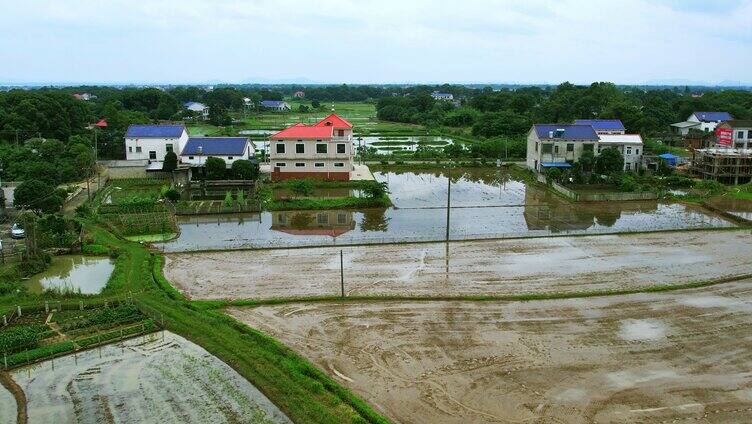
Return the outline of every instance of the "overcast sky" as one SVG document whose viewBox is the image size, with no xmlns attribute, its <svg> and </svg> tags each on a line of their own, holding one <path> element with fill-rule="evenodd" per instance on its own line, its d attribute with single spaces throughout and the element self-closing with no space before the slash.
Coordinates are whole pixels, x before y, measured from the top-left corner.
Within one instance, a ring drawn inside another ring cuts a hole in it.
<svg viewBox="0 0 752 424">
<path fill-rule="evenodd" d="M 0 82 L 200 83 L 209 81 L 233 83 L 304 79 L 323 83 L 482 82 L 543 83 L 609 81 L 620 83 L 644 83 L 658 80 L 727 81 L 752 82 L 752 0 L 607 0 L 603 1 L 481 0 L 317 0 L 0 0 Z"/>
</svg>

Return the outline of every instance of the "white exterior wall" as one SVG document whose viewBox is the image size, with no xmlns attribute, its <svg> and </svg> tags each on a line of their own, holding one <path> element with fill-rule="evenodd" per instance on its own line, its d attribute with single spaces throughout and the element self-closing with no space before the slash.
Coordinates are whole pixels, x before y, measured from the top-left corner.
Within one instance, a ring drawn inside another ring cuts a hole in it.
<svg viewBox="0 0 752 424">
<path fill-rule="evenodd" d="M 270 141 L 270 160 L 272 168 L 279 167 L 281 172 L 351 172 L 353 167 L 355 151 L 352 141 L 352 129 L 347 129 L 344 134 L 350 134 L 343 137 L 336 137 L 329 139 L 274 140 Z M 316 144 L 327 144 L 327 153 L 317 153 Z M 277 144 L 285 144 L 285 154 L 277 153 Z M 304 153 L 296 153 L 296 144 L 304 144 Z M 337 153 L 337 144 L 345 144 L 345 153 Z M 343 163 L 342 167 L 337 167 L 334 163 Z M 323 166 L 315 166 L 316 163 L 322 163 Z M 303 166 L 296 166 L 297 163 L 303 163 Z M 279 166 L 282 162 L 285 166 Z"/>
<path fill-rule="evenodd" d="M 166 148 L 167 144 L 172 144 L 174 152 L 179 155 L 188 140 L 188 135 L 185 129 L 179 138 L 125 138 L 126 160 L 149 160 L 150 156 L 149 152 L 152 151 L 156 152 L 156 158 L 151 160 L 163 161 L 167 152 Z"/>
<path fill-rule="evenodd" d="M 196 166 L 202 166 L 205 164 L 208 157 L 217 157 L 222 159 L 226 162 L 228 169 L 235 160 L 243 159 L 246 160 L 254 158 L 255 149 L 251 142 L 247 142 L 243 154 L 230 156 L 214 155 L 206 155 L 208 156 L 200 155 L 180 155 L 179 158 L 181 163 Z"/>
<path fill-rule="evenodd" d="M 643 151 L 643 144 L 635 143 L 615 143 L 611 142 L 609 143 L 600 143 L 599 148 L 602 150 L 608 148 L 615 148 L 621 153 L 624 159 L 624 165 L 623 170 L 628 170 L 633 172 L 641 168 Z"/>
<path fill-rule="evenodd" d="M 577 162 L 583 154 L 586 145 L 593 145 L 593 151 L 594 155 L 598 155 L 598 142 L 594 140 L 558 140 L 548 139 L 540 140 L 533 128 L 528 134 L 527 143 L 527 157 L 526 164 L 527 168 L 540 172 L 540 166 L 541 162 Z M 542 146 L 545 144 L 551 144 L 551 153 L 542 153 Z M 572 151 L 566 149 L 571 145 Z"/>
<path fill-rule="evenodd" d="M 693 113 L 686 121 L 693 122 L 698 122 L 700 123 L 699 127 L 693 127 L 702 131 L 709 132 L 714 131 L 719 122 L 703 122 L 698 119 Z M 682 135 L 686 135 L 689 129 L 685 129 L 687 130 L 682 131 Z"/>
</svg>

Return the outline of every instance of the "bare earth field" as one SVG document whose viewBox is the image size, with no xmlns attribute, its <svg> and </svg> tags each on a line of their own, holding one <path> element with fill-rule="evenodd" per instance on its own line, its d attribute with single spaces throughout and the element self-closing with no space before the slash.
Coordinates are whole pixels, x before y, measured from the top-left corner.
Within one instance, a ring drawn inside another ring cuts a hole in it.
<svg viewBox="0 0 752 424">
<path fill-rule="evenodd" d="M 294 304 L 230 309 L 229 314 L 277 338 L 304 355 L 397 423 L 535 422 L 558 423 L 648 423 L 681 422 L 748 423 L 752 421 L 752 279 L 693 290 L 580 299 L 521 302 L 468 302 L 456 301 L 337 303 Z"/>
<path fill-rule="evenodd" d="M 143 336 L 101 348 L 63 357 L 36 365 L 17 369 L 12 374 L 13 378 L 23 389 L 27 398 L 29 423 L 247 423 L 290 423 L 289 419 L 252 385 L 227 365 L 198 346 L 177 335 L 165 332 Z"/>
<path fill-rule="evenodd" d="M 345 290 L 347 294 L 427 296 L 433 295 L 510 294 L 636 288 L 662 283 L 683 283 L 751 273 L 752 237 L 745 231 L 697 231 L 643 234 L 457 242 L 449 243 L 449 255 L 445 243 L 344 247 Z M 166 254 L 165 276 L 192 299 L 225 299 L 336 295 L 340 293 L 339 248 L 310 248 L 243 251 Z"/>
</svg>

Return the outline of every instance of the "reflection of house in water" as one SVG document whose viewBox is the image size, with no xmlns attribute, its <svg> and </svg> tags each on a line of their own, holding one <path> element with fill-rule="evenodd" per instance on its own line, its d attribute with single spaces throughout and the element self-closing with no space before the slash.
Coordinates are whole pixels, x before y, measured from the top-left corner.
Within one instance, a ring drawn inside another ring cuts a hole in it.
<svg viewBox="0 0 752 424">
<path fill-rule="evenodd" d="M 197 215 L 180 215 L 176 216 L 176 221 L 179 225 L 186 224 L 194 224 L 198 226 L 200 224 L 210 224 L 214 223 L 218 225 L 224 223 L 234 223 L 241 225 L 247 222 L 261 222 L 261 213 L 234 213 L 232 214 L 219 214 Z"/>
<path fill-rule="evenodd" d="M 270 229 L 294 235 L 321 235 L 335 237 L 341 236 L 355 228 L 355 221 L 352 211 L 340 210 L 326 210 L 324 211 L 277 211 L 272 213 L 272 225 Z"/>
<path fill-rule="evenodd" d="M 624 212 L 640 212 L 657 210 L 657 201 L 603 202 L 572 202 L 555 195 L 544 188 L 528 185 L 525 192 L 525 202 L 524 217 L 529 230 L 549 230 L 553 232 L 576 230 L 584 230 L 596 225 L 610 227 L 614 225 Z"/>
</svg>

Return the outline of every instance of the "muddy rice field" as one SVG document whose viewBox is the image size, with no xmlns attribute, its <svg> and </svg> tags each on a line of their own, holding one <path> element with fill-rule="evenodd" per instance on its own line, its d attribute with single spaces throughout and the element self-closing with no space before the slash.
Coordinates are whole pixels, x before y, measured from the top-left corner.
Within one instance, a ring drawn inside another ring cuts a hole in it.
<svg viewBox="0 0 752 424">
<path fill-rule="evenodd" d="M 349 295 L 402 295 L 409 296 L 540 293 L 636 288 L 751 274 L 752 240 L 748 231 L 696 231 L 627 235 L 613 235 L 502 240 L 438 243 L 344 247 L 345 292 Z M 228 299 L 336 295 L 340 294 L 340 248 L 285 249 L 166 254 L 165 276 L 192 299 Z"/>
<path fill-rule="evenodd" d="M 26 394 L 29 423 L 246 423 L 290 423 L 289 419 L 252 385 L 227 365 L 198 346 L 177 335 L 167 332 L 159 332 L 96 349 L 86 351 L 14 370 L 11 376 Z M 0 391 L 1 422 L 15 422 L 15 409 L 12 420 L 8 420 L 6 412 L 7 396 Z"/>
<path fill-rule="evenodd" d="M 394 421 L 401 423 L 537 422 L 556 423 L 660 423 L 683 422 L 747 423 L 752 421 L 752 279 L 691 290 L 660 293 L 578 299 L 519 302 L 470 302 L 456 301 L 337 303 L 305 303 L 230 309 L 228 313 L 290 345 Z"/>
</svg>

